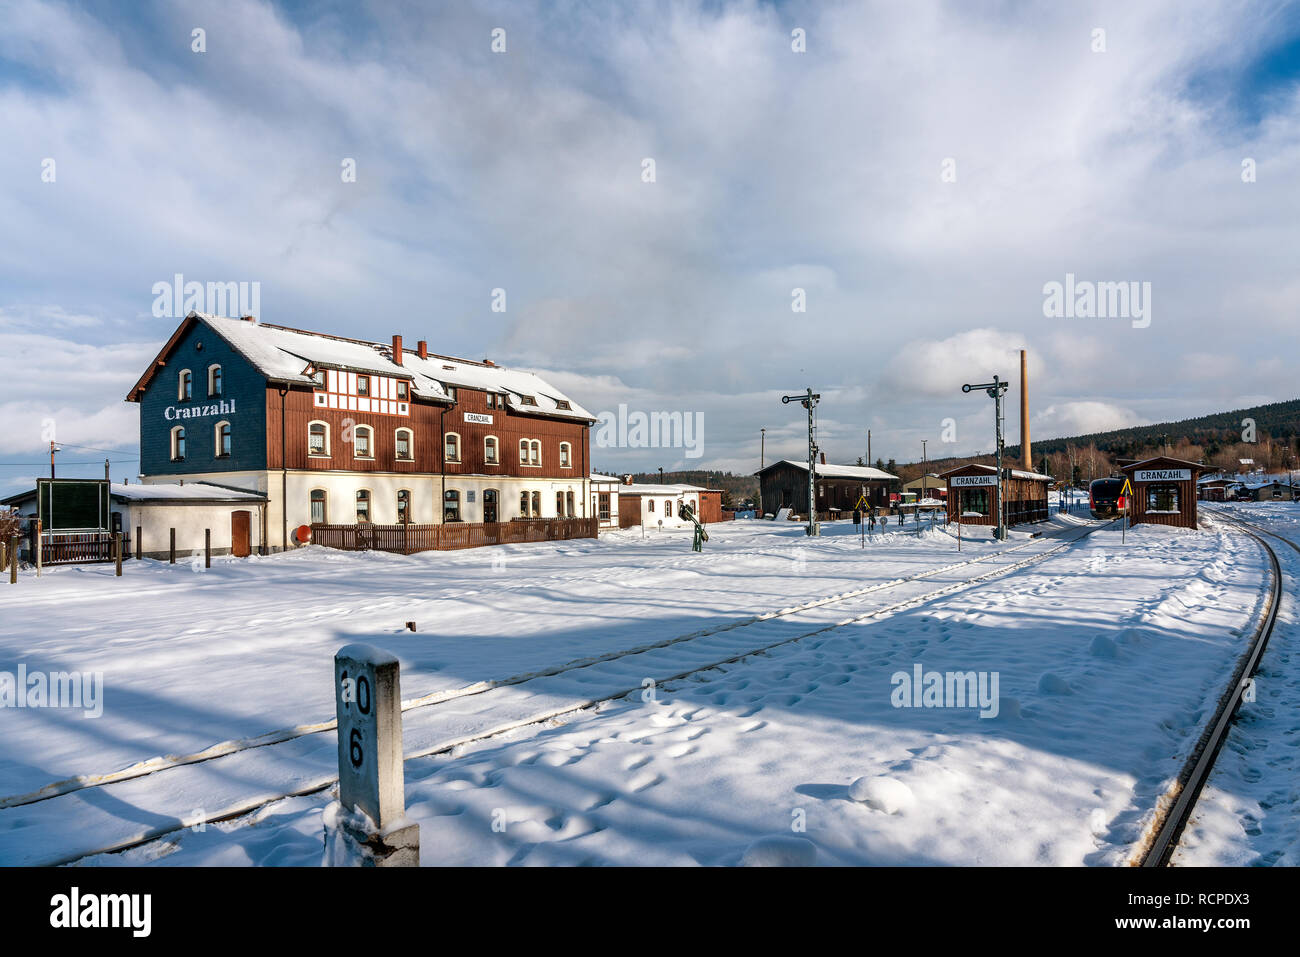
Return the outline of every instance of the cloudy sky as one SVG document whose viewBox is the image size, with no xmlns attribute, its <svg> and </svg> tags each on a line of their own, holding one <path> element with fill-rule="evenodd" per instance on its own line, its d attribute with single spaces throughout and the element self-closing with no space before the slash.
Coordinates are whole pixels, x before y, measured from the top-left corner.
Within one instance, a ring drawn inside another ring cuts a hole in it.
<svg viewBox="0 0 1300 957">
<path fill-rule="evenodd" d="M 1126 2 L 592 3 L 65 3 L 0 0 L 0 489 L 29 483 L 43 460 L 42 422 L 54 419 L 69 474 L 96 474 L 107 449 L 117 478 L 136 474 L 137 410 L 121 399 L 176 323 L 153 315 L 153 284 L 172 279 L 259 282 L 262 320 L 362 338 L 427 338 L 437 351 L 542 370 L 590 410 L 686 411 L 703 418 L 703 457 L 686 458 L 682 449 L 594 449 L 595 465 L 613 470 L 689 466 L 753 471 L 764 426 L 768 458 L 801 455 L 804 419 L 779 396 L 811 386 L 821 392 L 820 441 L 831 461 L 854 461 L 871 428 L 875 455 L 898 458 L 989 449 L 994 440 L 988 399 L 960 394 L 960 383 L 1018 374 L 1016 349 L 1029 349 L 1035 438 L 1176 418 L 1297 396 L 1300 274 L 1300 7 L 1293 3 Z M 1077 280 L 1151 283 L 1150 321 L 1044 316 L 1044 285 Z M 945 418 L 957 421 L 955 443 L 940 442 Z M 494 289 L 505 290 L 505 312 L 492 310 Z"/>
</svg>

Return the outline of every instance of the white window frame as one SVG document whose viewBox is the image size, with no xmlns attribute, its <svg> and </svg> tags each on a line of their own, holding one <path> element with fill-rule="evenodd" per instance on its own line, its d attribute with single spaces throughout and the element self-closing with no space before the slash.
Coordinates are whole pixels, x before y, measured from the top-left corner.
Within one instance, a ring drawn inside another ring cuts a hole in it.
<svg viewBox="0 0 1300 957">
<path fill-rule="evenodd" d="M 170 460 L 173 462 L 181 462 L 185 461 L 185 455 L 179 452 L 179 442 L 182 441 L 188 443 L 188 439 L 185 427 L 179 425 L 173 427 L 170 431 Z"/>
<path fill-rule="evenodd" d="M 500 453 L 501 444 L 499 438 L 494 435 L 489 435 L 484 437 L 484 461 L 486 465 L 498 466 L 501 464 Z M 489 456 L 488 451 L 490 441 L 493 445 L 496 453 L 495 456 Z"/>
<path fill-rule="evenodd" d="M 224 373 L 222 367 L 219 363 L 214 363 L 208 367 L 208 398 L 221 398 L 224 394 Z M 214 373 L 221 378 L 221 391 L 214 391 Z"/>
<path fill-rule="evenodd" d="M 309 458 L 327 458 L 331 457 L 331 431 L 330 424 L 322 420 L 313 420 L 308 423 L 308 442 L 307 446 Z M 313 452 L 311 449 L 311 428 L 316 425 L 321 425 L 324 429 L 324 449 L 320 452 Z"/>
<path fill-rule="evenodd" d="M 312 519 L 311 511 L 312 513 L 313 496 L 316 492 L 320 492 L 322 496 L 322 519 L 320 524 L 328 524 L 329 510 L 329 490 L 321 487 L 317 487 L 309 490 L 309 523 Z"/>
<path fill-rule="evenodd" d="M 404 462 L 414 462 L 414 451 L 413 430 L 407 427 L 400 427 L 394 430 L 394 455 L 395 461 Z M 402 433 L 406 433 L 408 454 L 404 457 L 398 454 L 398 440 Z"/>
<path fill-rule="evenodd" d="M 371 524 L 375 523 L 374 509 L 375 505 L 375 497 L 372 489 L 366 488 L 358 488 L 354 494 L 353 499 L 355 524 L 361 524 L 360 514 L 357 507 L 362 492 L 366 493 L 367 509 L 368 515 L 366 521 Z"/>
<path fill-rule="evenodd" d="M 178 377 L 177 402 L 183 402 L 192 401 L 193 387 L 193 377 L 192 370 L 187 368 L 179 370 Z M 188 381 L 190 395 L 186 395 L 186 391 L 185 387 Z"/>
<path fill-rule="evenodd" d="M 570 442 L 561 442 L 559 448 L 560 467 L 564 469 L 572 469 L 573 465 L 572 447 Z"/>
<path fill-rule="evenodd" d="M 374 430 L 372 426 L 366 425 L 358 425 L 354 427 L 353 436 L 353 457 L 360 460 L 371 461 L 375 460 L 375 451 Z M 357 437 L 363 432 L 366 434 L 369 446 L 369 453 L 362 455 L 357 453 Z"/>
<path fill-rule="evenodd" d="M 222 420 L 215 424 L 214 429 L 214 458 L 220 459 L 233 457 L 233 430 L 230 422 L 226 420 Z M 223 427 L 231 430 L 231 452 L 227 453 L 222 451 L 221 431 Z"/>
<path fill-rule="evenodd" d="M 443 441 L 443 459 L 445 463 L 456 464 L 463 464 L 463 444 L 461 435 L 453 431 L 444 432 Z M 449 437 L 454 437 L 456 447 L 455 456 L 450 458 L 447 454 L 447 441 Z"/>
<path fill-rule="evenodd" d="M 540 440 L 532 438 L 529 442 L 529 467 L 542 467 L 541 444 Z"/>
</svg>

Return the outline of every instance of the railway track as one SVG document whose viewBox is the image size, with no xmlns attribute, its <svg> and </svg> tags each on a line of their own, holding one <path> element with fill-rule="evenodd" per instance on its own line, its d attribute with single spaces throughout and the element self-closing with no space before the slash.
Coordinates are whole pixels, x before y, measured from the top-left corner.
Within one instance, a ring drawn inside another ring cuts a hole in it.
<svg viewBox="0 0 1300 957">
<path fill-rule="evenodd" d="M 1282 591 L 1281 567 L 1276 552 L 1263 535 L 1271 536 L 1300 553 L 1299 545 L 1269 530 L 1215 509 L 1214 516 L 1236 527 L 1259 542 L 1269 559 L 1271 584 L 1267 607 L 1246 651 L 1240 659 L 1209 721 L 1184 765 L 1173 788 L 1165 794 L 1136 863 L 1143 867 L 1161 867 L 1168 866 L 1231 727 L 1245 691 L 1258 667 L 1274 628 Z"/>
<path fill-rule="evenodd" d="M 544 677 L 548 677 L 730 631 L 767 621 L 785 618 L 947 573 L 965 567 L 988 562 L 1034 545 L 1032 540 L 974 558 L 935 567 L 916 574 L 795 604 L 723 624 L 601 655 L 584 657 L 556 666 L 478 682 L 458 688 L 446 689 L 403 701 L 401 710 L 406 713 Z M 49 783 L 33 791 L 0 797 L 0 810 L 33 804 L 83 790 L 135 779 L 178 767 L 205 762 L 243 751 L 280 744 L 305 736 L 336 730 L 336 719 L 329 719 L 275 730 L 251 737 L 219 742 L 193 753 L 152 759 L 111 772 L 78 776 Z M 1090 530 L 1097 526 L 1080 526 Z"/>
<path fill-rule="evenodd" d="M 962 562 L 954 563 L 904 578 L 824 598 L 709 629 L 527 675 L 468 687 L 450 695 L 404 703 L 404 710 L 428 717 L 439 710 L 433 707 L 495 690 L 508 691 L 512 685 L 598 668 L 644 656 L 630 672 L 637 675 L 635 683 L 626 683 L 628 670 L 613 673 L 598 694 L 579 698 L 564 694 L 554 706 L 537 708 L 532 702 L 545 699 L 545 694 L 525 696 L 527 707 L 511 712 L 509 700 L 480 727 L 466 727 L 461 734 L 448 734 L 444 728 L 424 729 L 424 741 L 410 742 L 421 735 L 417 722 L 407 722 L 405 760 L 443 753 L 527 727 L 561 719 L 640 690 L 645 676 L 662 685 L 715 669 L 786 644 L 902 610 L 1016 571 L 1057 555 L 1111 522 L 1087 525 L 1055 545 L 1008 563 L 997 563 L 998 558 L 1044 542 L 1035 540 Z M 280 800 L 319 792 L 333 786 L 338 776 L 333 771 L 335 744 L 321 738 L 312 749 L 302 742 L 333 729 L 333 721 L 302 733 L 168 766 L 143 770 L 129 778 L 94 782 L 0 810 L 0 815 L 49 809 L 51 821 L 59 819 L 51 806 L 75 800 L 89 809 L 101 803 L 84 795 L 88 789 L 117 791 L 101 802 L 130 802 L 157 796 L 141 790 L 159 775 L 180 773 L 187 765 L 220 760 L 245 761 L 274 744 L 285 745 L 262 763 L 283 758 L 287 767 L 310 763 L 316 773 L 299 774 L 291 787 L 278 783 L 274 792 L 260 791 L 226 800 L 218 807 L 186 814 L 151 810 L 146 815 L 164 822 L 102 841 L 84 841 L 28 863 L 60 865 L 98 854 L 126 851 L 192 827 L 233 819 Z M 756 634 L 736 647 L 712 648 L 700 640 L 778 621 L 788 624 L 793 616 L 991 561 L 994 567 L 929 590 L 837 620 L 755 642 Z M 699 641 L 699 660 L 666 668 L 653 660 L 663 649 Z M 233 764 L 224 778 L 255 778 L 243 764 Z M 194 808 L 194 802 L 173 798 L 173 810 Z M 166 795 L 177 790 L 175 781 L 162 784 L 156 793 Z M 447 729 L 467 723 L 458 715 L 447 717 Z"/>
</svg>

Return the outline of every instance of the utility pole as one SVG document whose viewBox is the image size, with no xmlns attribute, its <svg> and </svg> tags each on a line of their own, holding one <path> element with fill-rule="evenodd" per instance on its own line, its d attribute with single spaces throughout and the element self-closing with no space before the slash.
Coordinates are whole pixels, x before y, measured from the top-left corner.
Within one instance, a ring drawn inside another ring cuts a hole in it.
<svg viewBox="0 0 1300 957">
<path fill-rule="evenodd" d="M 868 467 L 873 467 L 873 461 L 871 455 L 871 430 L 867 429 L 867 461 L 866 463 Z"/>
<path fill-rule="evenodd" d="M 50 475 L 51 479 L 55 479 L 55 453 L 61 451 L 61 447 L 58 447 L 54 441 L 50 441 Z"/>
<path fill-rule="evenodd" d="M 923 500 L 928 498 L 928 484 L 927 480 L 928 474 L 928 467 L 926 451 L 927 440 L 923 439 L 921 442 L 923 449 L 923 454 L 922 497 Z"/>
<path fill-rule="evenodd" d="M 766 430 L 765 427 L 760 429 L 760 474 L 765 466 L 765 434 Z M 763 508 L 761 483 L 761 473 L 758 492 L 758 516 L 761 520 L 764 514 Z"/>
<path fill-rule="evenodd" d="M 816 475 L 815 471 L 817 446 L 815 440 L 814 411 L 821 395 L 815 394 L 809 387 L 804 394 L 784 395 L 781 401 L 785 404 L 797 399 L 808 412 L 808 523 L 806 531 L 808 536 L 819 536 L 819 526 L 816 520 Z"/>
<path fill-rule="evenodd" d="M 998 521 L 996 536 L 999 540 L 1005 541 L 1007 537 L 1005 502 L 1005 485 L 1003 471 L 1003 431 L 1004 421 L 1002 400 L 1008 388 L 1008 383 L 1000 380 L 995 374 L 991 383 L 973 385 L 965 383 L 962 388 L 963 393 L 969 393 L 975 389 L 983 389 L 995 402 L 996 459 L 998 502 Z"/>
</svg>

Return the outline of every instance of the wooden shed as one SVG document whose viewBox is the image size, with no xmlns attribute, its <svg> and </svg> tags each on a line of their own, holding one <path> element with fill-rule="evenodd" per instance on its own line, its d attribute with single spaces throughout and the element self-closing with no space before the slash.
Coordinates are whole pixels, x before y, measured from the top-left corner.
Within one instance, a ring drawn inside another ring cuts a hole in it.
<svg viewBox="0 0 1300 957">
<path fill-rule="evenodd" d="M 1121 470 L 1132 484 L 1133 493 L 1128 504 L 1129 523 L 1134 525 L 1144 523 L 1190 528 L 1197 528 L 1197 478 L 1206 469 L 1197 463 L 1165 456 L 1161 456 L 1123 466 Z"/>
<path fill-rule="evenodd" d="M 997 470 L 993 466 L 971 463 L 947 471 L 938 476 L 947 486 L 947 519 L 969 525 L 997 525 L 999 508 Z M 1048 488 L 1054 479 L 1047 475 L 1016 469 L 1006 469 L 1007 526 L 1045 520 L 1049 517 L 1048 504 Z"/>
</svg>

